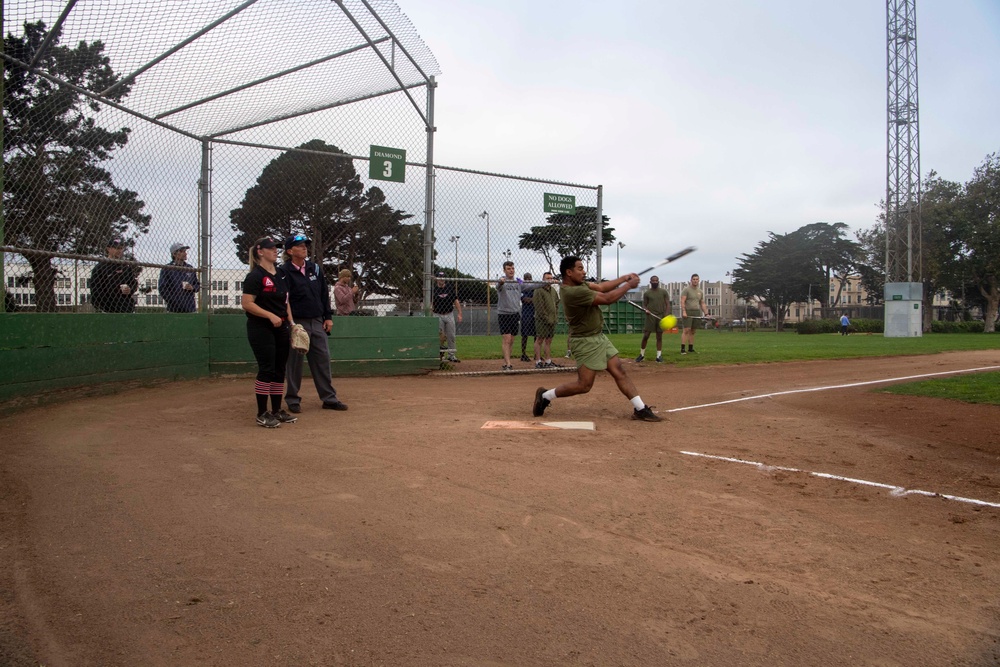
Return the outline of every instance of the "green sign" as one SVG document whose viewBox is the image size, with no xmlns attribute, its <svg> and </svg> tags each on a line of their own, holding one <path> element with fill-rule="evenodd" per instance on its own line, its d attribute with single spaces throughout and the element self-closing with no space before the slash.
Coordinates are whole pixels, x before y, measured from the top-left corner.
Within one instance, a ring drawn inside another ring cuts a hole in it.
<svg viewBox="0 0 1000 667">
<path fill-rule="evenodd" d="M 406 151 L 401 149 L 370 145 L 369 179 L 399 182 L 405 182 Z"/>
<path fill-rule="evenodd" d="M 544 193 L 544 212 L 549 213 L 563 213 L 571 215 L 575 215 L 575 196 L 569 195 L 564 195 L 548 193 Z"/>
<path fill-rule="evenodd" d="M 899 294 L 896 294 L 892 295 L 892 300 L 895 301 L 899 301 L 903 300 L 903 296 Z"/>
</svg>

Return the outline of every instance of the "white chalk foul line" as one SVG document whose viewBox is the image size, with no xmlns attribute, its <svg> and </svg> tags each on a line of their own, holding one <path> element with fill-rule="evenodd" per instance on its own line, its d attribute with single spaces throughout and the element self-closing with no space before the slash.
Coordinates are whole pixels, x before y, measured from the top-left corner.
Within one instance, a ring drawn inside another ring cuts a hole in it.
<svg viewBox="0 0 1000 667">
<path fill-rule="evenodd" d="M 675 408 L 664 411 L 670 413 L 717 406 L 758 399 L 802 393 L 822 391 L 901 381 L 921 379 L 931 377 L 994 370 L 1000 370 L 1000 365 L 940 372 L 852 383 L 775 392 L 698 405 Z"/>
<path fill-rule="evenodd" d="M 680 454 L 754 466 L 764 470 L 776 470 L 802 473 L 821 478 L 847 482 L 889 490 L 892 496 L 899 497 L 910 495 L 918 495 L 932 497 L 939 497 L 954 501 L 987 507 L 1000 508 L 1000 503 L 996 503 L 946 494 L 913 489 L 908 489 L 894 485 L 818 472 L 807 471 L 789 467 L 775 466 L 736 458 L 712 455 L 687 451 L 680 451 Z"/>
</svg>

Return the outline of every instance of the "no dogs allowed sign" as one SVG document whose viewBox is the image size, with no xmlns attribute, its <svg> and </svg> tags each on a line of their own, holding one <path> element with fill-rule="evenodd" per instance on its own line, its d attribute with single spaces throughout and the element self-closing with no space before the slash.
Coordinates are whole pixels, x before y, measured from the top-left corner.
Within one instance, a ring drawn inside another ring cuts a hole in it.
<svg viewBox="0 0 1000 667">
<path fill-rule="evenodd" d="M 575 196 L 548 193 L 544 193 L 544 213 L 562 213 L 571 215 L 575 215 Z"/>
</svg>

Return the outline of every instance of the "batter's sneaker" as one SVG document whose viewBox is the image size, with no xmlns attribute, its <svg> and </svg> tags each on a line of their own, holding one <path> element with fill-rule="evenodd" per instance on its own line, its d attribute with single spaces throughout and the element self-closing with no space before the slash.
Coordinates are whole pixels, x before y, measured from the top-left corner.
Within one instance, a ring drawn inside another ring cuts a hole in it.
<svg viewBox="0 0 1000 667">
<path fill-rule="evenodd" d="M 534 417 L 539 417 L 543 416 L 545 409 L 550 405 L 550 401 L 542 396 L 546 390 L 544 387 L 539 387 L 536 391 L 532 412 Z"/>
<path fill-rule="evenodd" d="M 635 362 L 641 362 L 644 360 L 644 356 L 643 354 L 639 354 L 635 359 Z"/>
<path fill-rule="evenodd" d="M 298 418 L 290 414 L 283 409 L 280 410 L 271 414 L 275 419 L 281 423 L 296 423 Z"/>
<path fill-rule="evenodd" d="M 280 426 L 280 422 L 269 412 L 265 412 L 257 416 L 256 421 L 257 425 L 267 428 L 277 428 Z"/>
<path fill-rule="evenodd" d="M 646 405 L 642 410 L 634 409 L 631 419 L 649 422 L 658 422 L 662 421 L 661 417 L 654 414 L 650 406 Z"/>
</svg>

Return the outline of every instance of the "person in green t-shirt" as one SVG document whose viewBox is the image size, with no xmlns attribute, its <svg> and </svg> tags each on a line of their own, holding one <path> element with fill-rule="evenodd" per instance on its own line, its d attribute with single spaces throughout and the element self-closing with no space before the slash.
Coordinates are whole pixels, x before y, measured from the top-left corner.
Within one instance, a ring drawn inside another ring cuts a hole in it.
<svg viewBox="0 0 1000 667">
<path fill-rule="evenodd" d="M 627 375 L 618 355 L 618 351 L 603 333 L 603 317 L 600 306 L 615 303 L 631 289 L 639 286 L 639 276 L 633 273 L 600 283 L 587 283 L 584 265 L 579 257 L 569 256 L 561 259 L 560 270 L 563 281 L 560 295 L 566 319 L 573 342 L 573 355 L 578 364 L 576 380 L 547 390 L 543 386 L 536 390 L 533 406 L 533 416 L 540 417 L 555 398 L 588 393 L 592 387 L 598 371 L 607 370 L 613 377 L 619 389 L 629 400 L 633 407 L 632 419 L 657 423 L 661 420 L 639 396 L 634 384 Z"/>
<path fill-rule="evenodd" d="M 695 352 L 693 344 L 696 328 L 701 322 L 701 317 L 708 311 L 705 303 L 703 290 L 699 287 L 700 279 L 699 274 L 692 274 L 690 284 L 682 290 L 679 298 L 682 320 L 681 351 L 682 355 Z M 685 343 L 687 343 L 687 351 L 685 351 Z"/>
<path fill-rule="evenodd" d="M 543 286 L 535 289 L 533 297 L 536 338 L 534 352 L 536 368 L 554 368 L 562 366 L 553 362 L 551 356 L 551 345 L 557 321 L 559 297 L 556 291 L 552 286 L 554 279 L 551 272 L 546 271 L 543 275 Z"/>
<path fill-rule="evenodd" d="M 643 295 L 643 306 L 647 312 L 644 320 L 643 335 L 640 346 L 640 352 L 635 361 L 640 363 L 644 360 L 647 343 L 651 333 L 655 333 L 656 341 L 656 362 L 662 363 L 662 345 L 663 331 L 660 326 L 661 319 L 671 312 L 671 305 L 669 295 L 665 289 L 661 288 L 658 276 L 651 276 L 649 287 Z"/>
</svg>

